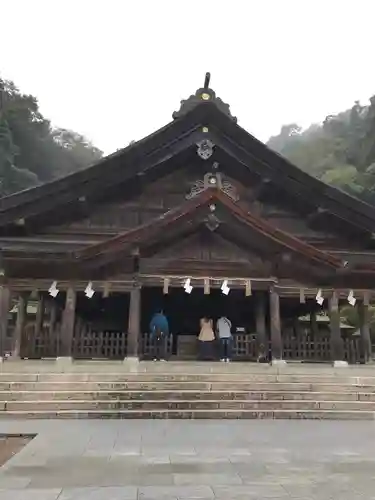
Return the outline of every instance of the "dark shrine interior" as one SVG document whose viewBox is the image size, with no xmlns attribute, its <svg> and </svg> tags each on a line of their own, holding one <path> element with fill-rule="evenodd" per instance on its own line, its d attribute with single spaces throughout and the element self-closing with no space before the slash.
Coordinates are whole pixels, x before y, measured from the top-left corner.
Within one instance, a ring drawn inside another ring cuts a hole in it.
<svg viewBox="0 0 375 500">
<path fill-rule="evenodd" d="M 163 294 L 163 287 L 144 287 L 141 291 L 141 331 L 146 334 L 149 329 L 149 323 L 154 313 L 162 309 L 168 318 L 171 332 L 175 335 L 182 334 L 198 335 L 200 327 L 200 318 L 207 316 L 215 321 L 224 314 L 231 320 L 233 327 L 233 332 L 253 333 L 256 329 L 255 324 L 255 301 L 259 294 L 264 294 L 265 303 L 266 323 L 269 324 L 269 302 L 267 292 L 256 291 L 250 296 L 246 296 L 243 289 L 231 289 L 228 295 L 224 295 L 220 288 L 211 288 L 209 294 L 205 295 L 202 287 L 195 287 L 189 295 L 183 288 L 169 288 L 168 294 Z M 105 299 L 101 293 L 95 293 L 92 298 L 87 298 L 81 291 L 77 297 L 77 315 L 94 329 L 101 329 L 121 331 L 127 331 L 128 327 L 129 303 L 129 293 L 119 293 L 113 292 Z M 289 303 L 288 299 L 282 299 L 281 314 L 283 318 L 291 317 L 296 314 L 305 314 L 312 307 L 307 304 L 299 304 L 299 301 L 294 300 Z"/>
<path fill-rule="evenodd" d="M 80 292 L 77 296 L 77 302 L 76 306 L 77 316 L 84 320 L 86 323 L 91 324 L 93 329 L 101 329 L 127 332 L 128 328 L 129 302 L 129 293 L 119 293 L 113 292 L 107 297 L 103 297 L 103 293 L 94 293 L 92 298 L 86 297 L 84 293 Z"/>
<path fill-rule="evenodd" d="M 194 288 L 190 294 L 186 293 L 183 288 L 170 288 L 168 294 L 164 295 L 162 289 L 150 287 L 142 290 L 142 330 L 147 331 L 148 327 L 148 323 L 153 313 L 162 308 L 168 318 L 170 325 L 171 332 L 174 334 L 199 334 L 200 326 L 200 319 L 205 316 L 211 317 L 215 322 L 220 316 L 225 315 L 230 319 L 234 327 L 246 327 L 250 329 L 254 327 L 253 301 L 253 297 L 246 297 L 243 290 L 231 290 L 228 295 L 224 295 L 220 289 L 211 289 L 209 294 L 205 295 L 202 288 Z"/>
</svg>

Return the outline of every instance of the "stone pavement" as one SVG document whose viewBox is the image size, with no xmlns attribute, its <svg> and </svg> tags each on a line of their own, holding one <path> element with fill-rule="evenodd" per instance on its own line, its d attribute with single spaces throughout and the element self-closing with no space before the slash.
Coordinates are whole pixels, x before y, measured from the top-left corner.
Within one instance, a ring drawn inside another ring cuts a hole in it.
<svg viewBox="0 0 375 500">
<path fill-rule="evenodd" d="M 0 500 L 145 500 L 207 499 L 237 500 L 241 499 L 358 500 L 375 500 L 375 422 L 329 421 L 164 421 L 141 420 L 61 421 L 0 421 L 0 433 L 19 433 L 38 434 L 35 439 L 0 469 Z"/>
</svg>

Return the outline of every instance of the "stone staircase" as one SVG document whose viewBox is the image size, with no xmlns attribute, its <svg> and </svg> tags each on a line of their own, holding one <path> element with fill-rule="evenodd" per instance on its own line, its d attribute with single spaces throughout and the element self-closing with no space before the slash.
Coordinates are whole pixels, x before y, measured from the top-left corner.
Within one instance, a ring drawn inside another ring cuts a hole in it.
<svg viewBox="0 0 375 500">
<path fill-rule="evenodd" d="M 0 372 L 0 419 L 25 418 L 132 418 L 241 419 L 274 418 L 297 419 L 375 419 L 375 370 L 346 368 L 339 370 L 327 367 L 308 369 L 288 367 L 276 370 L 272 367 L 247 364 L 219 365 L 191 364 L 142 364 L 136 373 L 128 371 L 125 365 L 117 365 L 115 370 L 102 364 L 95 370 L 91 364 L 85 372 L 84 364 L 78 369 L 73 364 L 71 370 L 60 373 L 44 370 L 34 371 L 26 370 L 22 372 L 5 363 Z"/>
</svg>

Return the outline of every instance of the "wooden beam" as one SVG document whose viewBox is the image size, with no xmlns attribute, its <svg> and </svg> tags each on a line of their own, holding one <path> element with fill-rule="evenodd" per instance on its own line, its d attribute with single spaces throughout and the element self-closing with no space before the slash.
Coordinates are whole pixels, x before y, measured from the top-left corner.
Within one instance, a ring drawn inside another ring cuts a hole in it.
<svg viewBox="0 0 375 500">
<path fill-rule="evenodd" d="M 52 339 L 55 334 L 55 331 L 57 319 L 57 314 L 58 310 L 57 303 L 54 299 L 49 302 L 49 334 Z"/>
<path fill-rule="evenodd" d="M 27 317 L 27 309 L 29 294 L 28 292 L 21 292 L 19 295 L 17 313 L 16 325 L 13 333 L 12 344 L 12 358 L 19 358 L 21 353 L 22 343 L 25 341 L 24 336 L 24 330 L 26 325 Z"/>
<path fill-rule="evenodd" d="M 268 345 L 266 329 L 266 297 L 265 293 L 256 293 L 255 298 L 255 314 L 256 328 L 258 351 L 258 361 L 261 359 L 268 359 Z"/>
<path fill-rule="evenodd" d="M 61 353 L 58 353 L 63 357 L 72 357 L 72 345 L 74 333 L 75 323 L 76 296 L 76 290 L 71 285 L 66 292 L 66 297 L 65 308 L 63 314 L 62 324 L 61 329 Z"/>
<path fill-rule="evenodd" d="M 45 303 L 45 299 L 43 294 L 39 292 L 38 297 L 38 301 L 36 314 L 35 325 L 35 334 L 34 332 L 35 338 L 39 336 L 42 330 L 44 321 Z"/>
<path fill-rule="evenodd" d="M 313 225 L 318 222 L 318 221 L 322 216 L 326 216 L 330 213 L 324 208 L 322 207 L 318 207 L 307 216 L 306 220 L 309 225 Z"/>
<path fill-rule="evenodd" d="M 333 361 L 344 361 L 344 348 L 343 341 L 341 335 L 341 330 L 340 325 L 341 323 L 339 307 L 339 301 L 337 293 L 334 291 L 329 299 L 329 314 L 330 318 L 331 342 L 331 356 Z"/>
<path fill-rule="evenodd" d="M 266 177 L 262 177 L 260 181 L 250 193 L 249 200 L 249 201 L 253 202 L 257 201 L 261 201 L 264 196 L 269 189 L 272 183 L 271 179 Z"/>
<path fill-rule="evenodd" d="M 8 286 L 4 285 L 0 285 L 0 357 L 4 356 L 4 353 L 6 342 L 8 326 L 8 321 L 10 305 L 11 294 Z"/>
<path fill-rule="evenodd" d="M 272 355 L 272 359 L 278 360 L 282 359 L 282 344 L 281 331 L 280 308 L 280 301 L 279 296 L 277 292 L 274 287 L 271 287 L 270 292 L 270 325 L 271 335 Z"/>
<path fill-rule="evenodd" d="M 135 285 L 130 294 L 129 312 L 128 325 L 128 336 L 127 357 L 138 358 L 139 352 L 139 343 L 141 331 L 140 318 L 141 320 L 141 290 L 139 286 Z"/>
</svg>

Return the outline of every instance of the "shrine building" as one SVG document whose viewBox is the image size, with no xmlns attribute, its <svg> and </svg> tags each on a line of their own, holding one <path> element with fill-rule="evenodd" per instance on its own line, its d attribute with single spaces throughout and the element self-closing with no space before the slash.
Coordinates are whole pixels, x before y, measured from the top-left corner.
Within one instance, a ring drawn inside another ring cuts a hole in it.
<svg viewBox="0 0 375 500">
<path fill-rule="evenodd" d="M 375 208 L 305 173 L 241 128 L 229 108 L 210 87 L 210 77 L 207 73 L 204 85 L 180 105 L 169 124 L 152 134 L 102 159 L 90 167 L 49 183 L 0 199 L 0 353 L 25 358 L 113 359 L 146 358 L 150 355 L 149 320 L 157 308 L 163 308 L 170 321 L 171 335 L 168 341 L 168 354 L 175 359 L 194 359 L 200 318 L 206 314 L 215 320 L 222 315 L 228 316 L 233 324 L 234 359 L 257 360 L 261 352 L 274 361 L 286 360 L 364 363 L 371 358 L 368 308 L 375 295 Z M 360 327 L 358 332 L 347 332 L 340 323 L 340 306 L 349 304 L 358 309 Z M 326 329 L 319 328 L 319 317 L 329 318 Z"/>
</svg>

